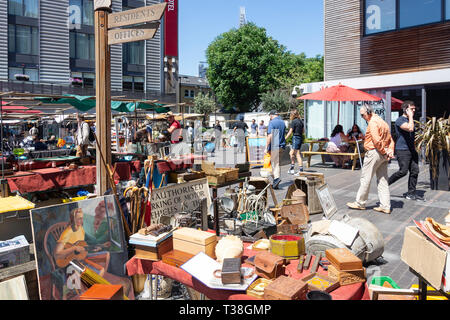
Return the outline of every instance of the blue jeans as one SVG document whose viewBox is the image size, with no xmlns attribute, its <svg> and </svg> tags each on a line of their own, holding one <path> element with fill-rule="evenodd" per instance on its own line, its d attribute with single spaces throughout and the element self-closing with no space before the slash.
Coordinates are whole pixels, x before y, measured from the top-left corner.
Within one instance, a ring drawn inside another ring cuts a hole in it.
<svg viewBox="0 0 450 320">
<path fill-rule="evenodd" d="M 292 148 L 295 150 L 300 150 L 301 148 L 302 142 L 302 138 L 303 137 L 294 135 L 292 139 Z"/>
</svg>

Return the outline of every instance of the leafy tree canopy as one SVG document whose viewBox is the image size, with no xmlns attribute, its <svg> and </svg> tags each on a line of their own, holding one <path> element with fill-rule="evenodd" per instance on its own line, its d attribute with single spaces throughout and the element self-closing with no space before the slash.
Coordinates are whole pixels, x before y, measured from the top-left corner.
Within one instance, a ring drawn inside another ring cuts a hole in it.
<svg viewBox="0 0 450 320">
<path fill-rule="evenodd" d="M 248 23 L 240 28 L 231 30 L 218 36 L 207 48 L 206 55 L 209 67 L 207 73 L 208 80 L 219 101 L 229 110 L 235 105 L 242 112 L 253 111 L 260 103 L 262 93 L 279 88 L 284 74 L 288 72 L 290 59 L 286 59 L 289 55 L 284 47 L 266 34 L 266 30 L 252 23 Z"/>
<path fill-rule="evenodd" d="M 216 105 L 215 101 L 209 94 L 205 94 L 201 92 L 199 92 L 194 99 L 194 111 L 195 113 L 204 114 L 206 115 L 215 111 Z"/>
</svg>

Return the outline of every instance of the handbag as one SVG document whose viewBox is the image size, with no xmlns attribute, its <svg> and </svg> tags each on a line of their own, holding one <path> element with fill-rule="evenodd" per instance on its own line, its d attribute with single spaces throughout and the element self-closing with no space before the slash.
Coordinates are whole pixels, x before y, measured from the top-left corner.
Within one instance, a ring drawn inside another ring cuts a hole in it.
<svg viewBox="0 0 450 320">
<path fill-rule="evenodd" d="M 263 278 L 271 280 L 276 278 L 284 274 L 285 269 L 284 268 L 285 260 L 281 257 L 277 255 L 267 251 L 261 251 L 256 254 L 254 261 L 255 269 L 255 273 L 259 276 Z"/>
</svg>

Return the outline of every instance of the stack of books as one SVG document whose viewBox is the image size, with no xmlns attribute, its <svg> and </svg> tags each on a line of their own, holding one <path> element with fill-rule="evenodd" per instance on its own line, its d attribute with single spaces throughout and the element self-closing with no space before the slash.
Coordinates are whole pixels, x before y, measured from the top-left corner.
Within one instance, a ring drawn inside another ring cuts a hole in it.
<svg viewBox="0 0 450 320">
<path fill-rule="evenodd" d="M 173 248 L 172 234 L 173 230 L 160 235 L 156 237 L 151 235 L 144 235 L 137 233 L 130 236 L 129 243 L 135 247 L 136 257 L 140 259 L 155 261 L 158 261 L 162 259 L 162 254 L 171 251 Z"/>
</svg>

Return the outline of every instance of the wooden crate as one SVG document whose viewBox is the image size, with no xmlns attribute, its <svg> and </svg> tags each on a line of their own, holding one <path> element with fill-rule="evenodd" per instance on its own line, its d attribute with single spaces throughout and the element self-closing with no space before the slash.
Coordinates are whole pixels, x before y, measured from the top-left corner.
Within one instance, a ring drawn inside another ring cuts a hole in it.
<svg viewBox="0 0 450 320">
<path fill-rule="evenodd" d="M 208 183 L 216 185 L 218 185 L 222 184 L 226 182 L 226 179 L 224 174 L 220 175 L 209 175 L 208 173 L 207 177 Z"/>
<path fill-rule="evenodd" d="M 216 169 L 218 173 L 222 173 L 225 175 L 225 179 L 227 181 L 225 182 L 238 180 L 239 176 L 239 169 L 231 168 L 216 168 Z"/>
</svg>

